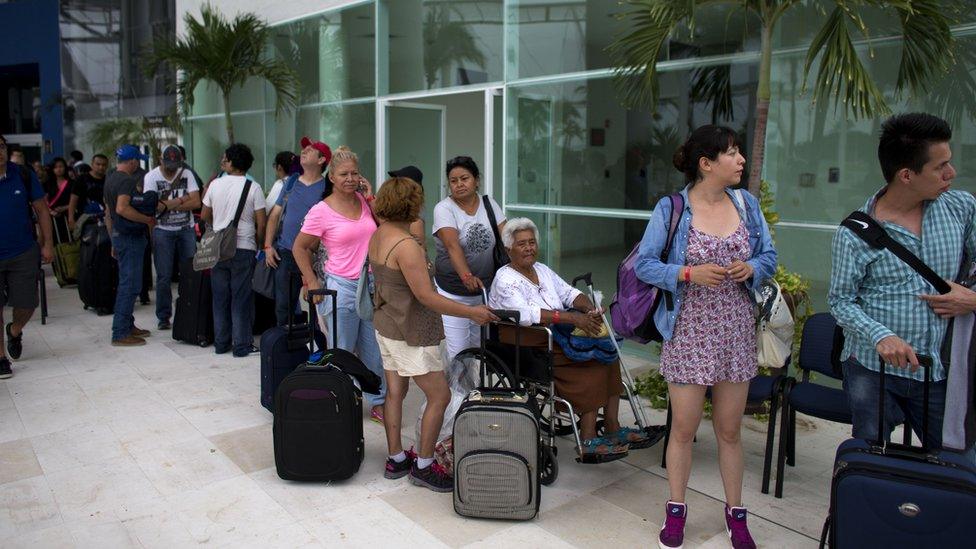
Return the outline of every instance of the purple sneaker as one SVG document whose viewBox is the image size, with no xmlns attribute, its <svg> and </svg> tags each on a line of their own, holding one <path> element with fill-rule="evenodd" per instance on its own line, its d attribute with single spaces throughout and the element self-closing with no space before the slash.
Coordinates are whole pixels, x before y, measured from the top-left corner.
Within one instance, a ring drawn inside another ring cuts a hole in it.
<svg viewBox="0 0 976 549">
<path fill-rule="evenodd" d="M 727 528 L 727 532 L 730 538 L 733 549 L 756 549 L 756 545 L 748 529 L 747 522 L 747 511 L 745 507 L 730 507 L 726 504 L 725 511 L 725 517 Z"/>
<path fill-rule="evenodd" d="M 685 504 L 668 501 L 666 505 L 666 518 L 665 523 L 660 532 L 658 543 L 660 549 L 681 549 L 683 546 L 684 529 L 687 515 L 687 509 Z"/>
</svg>

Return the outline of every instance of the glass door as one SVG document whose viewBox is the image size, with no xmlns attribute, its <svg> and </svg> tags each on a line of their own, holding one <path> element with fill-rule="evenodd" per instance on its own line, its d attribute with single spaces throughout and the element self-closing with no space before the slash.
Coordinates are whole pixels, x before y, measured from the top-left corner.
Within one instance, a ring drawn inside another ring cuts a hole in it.
<svg viewBox="0 0 976 549">
<path fill-rule="evenodd" d="M 386 141 L 385 145 L 386 161 L 382 173 L 377 175 L 377 180 L 381 181 L 387 178 L 387 172 L 411 165 L 420 169 L 424 176 L 423 181 L 425 200 L 423 215 L 425 230 L 429 232 L 433 217 L 433 208 L 447 194 L 442 169 L 446 162 L 445 153 L 446 107 L 439 105 L 399 102 L 391 102 L 386 104 Z M 431 254 L 434 248 L 431 236 L 427 233 L 426 237 L 428 253 Z"/>
</svg>

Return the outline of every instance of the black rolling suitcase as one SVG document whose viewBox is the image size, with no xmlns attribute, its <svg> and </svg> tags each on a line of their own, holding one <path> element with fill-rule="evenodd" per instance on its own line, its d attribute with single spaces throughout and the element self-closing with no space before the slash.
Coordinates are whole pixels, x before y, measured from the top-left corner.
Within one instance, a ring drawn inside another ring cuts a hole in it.
<svg viewBox="0 0 976 549">
<path fill-rule="evenodd" d="M 358 471 L 364 458 L 364 446 L 362 408 L 362 391 L 377 392 L 380 386 L 380 378 L 368 370 L 360 360 L 348 351 L 333 348 L 310 354 L 310 361 L 300 366 L 282 381 L 275 394 L 273 431 L 275 463 L 279 477 L 286 480 L 305 481 L 328 481 L 348 479 Z M 334 290 L 314 290 L 309 295 L 332 295 L 334 326 L 336 315 Z M 351 378 L 356 377 L 360 387 Z"/>
<path fill-rule="evenodd" d="M 850 439 L 842 443 L 837 450 L 831 489 L 829 515 L 823 530 L 821 548 L 828 540 L 831 548 L 889 547 L 930 548 L 964 547 L 971 543 L 976 519 L 976 469 L 963 454 L 949 450 L 935 450 L 924 447 L 924 439 L 929 427 L 927 417 L 922 424 L 923 448 L 859 439 Z M 927 412 L 931 359 L 922 365 L 925 370 L 924 406 Z M 886 374 L 880 376 L 881 396 L 878 410 L 884 410 L 884 382 Z"/>
<path fill-rule="evenodd" d="M 78 270 L 78 288 L 79 296 L 85 308 L 94 310 L 99 315 L 113 314 L 118 282 L 118 269 L 116 261 L 112 256 L 112 243 L 106 226 L 100 221 L 92 221 L 83 226 L 80 242 L 80 258 Z"/>
<path fill-rule="evenodd" d="M 181 274 L 176 302 L 172 331 L 172 336 L 174 340 L 206 347 L 214 341 L 213 302 L 210 271 L 195 271 L 192 266 L 192 258 L 184 261 L 180 264 Z"/>
</svg>

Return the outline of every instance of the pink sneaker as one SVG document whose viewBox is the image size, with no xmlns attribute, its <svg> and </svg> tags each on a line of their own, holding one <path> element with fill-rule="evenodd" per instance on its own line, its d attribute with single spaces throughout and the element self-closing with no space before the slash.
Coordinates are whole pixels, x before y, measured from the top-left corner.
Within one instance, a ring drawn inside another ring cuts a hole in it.
<svg viewBox="0 0 976 549">
<path fill-rule="evenodd" d="M 687 514 L 687 509 L 685 504 L 668 501 L 666 505 L 666 518 L 665 523 L 660 532 L 658 543 L 660 549 L 681 549 L 683 546 L 683 540 L 684 530 Z"/>
<path fill-rule="evenodd" d="M 747 526 L 747 511 L 745 507 L 730 507 L 726 504 L 725 511 L 725 517 L 727 528 L 727 532 L 730 538 L 733 549 L 756 549 L 756 544 L 751 536 Z"/>
</svg>

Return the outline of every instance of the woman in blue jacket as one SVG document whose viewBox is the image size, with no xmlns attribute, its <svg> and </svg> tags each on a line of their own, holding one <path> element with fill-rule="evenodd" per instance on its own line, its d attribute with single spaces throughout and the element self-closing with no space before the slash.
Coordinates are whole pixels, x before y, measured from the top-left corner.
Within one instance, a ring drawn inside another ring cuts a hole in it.
<svg viewBox="0 0 976 549">
<path fill-rule="evenodd" d="M 775 273 L 777 259 L 768 228 L 756 198 L 745 191 L 731 189 L 742 180 L 745 163 L 735 131 L 725 127 L 709 125 L 696 129 L 674 156 L 674 166 L 685 175 L 687 185 L 681 192 L 685 204 L 667 260 L 661 261 L 671 217 L 671 202 L 667 197 L 657 203 L 640 245 L 636 273 L 640 279 L 671 294 L 654 313 L 655 324 L 663 336 L 660 371 L 668 383 L 673 420 L 667 454 L 670 500 L 666 505 L 666 521 L 659 535 L 660 548 L 681 547 L 686 516 L 685 495 L 691 467 L 693 440 L 702 416 L 706 389 L 712 386 L 713 420 L 726 499 L 725 519 L 733 548 L 755 548 L 746 524 L 746 510 L 741 501 L 743 466 L 740 431 L 750 380 L 757 373 L 757 353 L 752 290 Z"/>
</svg>

